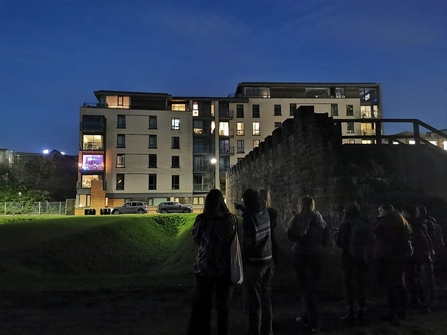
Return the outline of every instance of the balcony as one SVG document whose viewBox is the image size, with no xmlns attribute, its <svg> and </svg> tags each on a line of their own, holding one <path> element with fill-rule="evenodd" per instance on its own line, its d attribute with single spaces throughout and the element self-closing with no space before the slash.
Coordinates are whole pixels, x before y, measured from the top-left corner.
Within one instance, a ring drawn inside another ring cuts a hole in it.
<svg viewBox="0 0 447 335">
<path fill-rule="evenodd" d="M 219 120 L 229 120 L 234 118 L 234 110 L 220 110 L 219 113 Z"/>
<path fill-rule="evenodd" d="M 81 122 L 80 127 L 81 131 L 86 132 L 104 132 L 105 130 L 105 119 L 101 119 L 103 120 L 93 121 L 95 122 L 91 121 Z"/>
<path fill-rule="evenodd" d="M 222 137 L 234 137 L 234 129 L 228 129 L 230 130 L 226 129 L 228 130 L 219 130 L 219 136 Z"/>
<path fill-rule="evenodd" d="M 212 189 L 212 184 L 210 183 L 203 183 L 201 184 L 193 184 L 193 191 L 208 191 Z"/>
<path fill-rule="evenodd" d="M 234 155 L 234 146 L 227 148 L 221 148 L 220 151 L 220 155 Z"/>
<path fill-rule="evenodd" d="M 83 143 L 82 149 L 80 150 L 87 151 L 104 151 L 104 148 L 102 144 L 100 143 L 95 143 L 89 142 L 87 143 Z"/>
</svg>

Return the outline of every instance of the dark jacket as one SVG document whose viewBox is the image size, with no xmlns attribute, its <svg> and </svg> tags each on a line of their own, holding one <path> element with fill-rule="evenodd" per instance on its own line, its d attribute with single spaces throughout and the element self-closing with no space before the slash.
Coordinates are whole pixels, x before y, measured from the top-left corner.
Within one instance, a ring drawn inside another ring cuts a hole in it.
<svg viewBox="0 0 447 335">
<path fill-rule="evenodd" d="M 374 247 L 374 259 L 390 259 L 403 260 L 409 258 L 408 249 L 410 240 L 411 230 L 410 226 L 405 224 L 404 219 L 401 214 L 396 211 L 392 211 L 381 218 L 373 229 L 373 231 L 376 235 Z"/>
<path fill-rule="evenodd" d="M 268 211 L 265 209 L 260 210 L 262 211 L 257 212 L 245 210 L 242 215 L 243 220 L 242 223 L 243 234 L 242 245 L 242 253 L 243 263 L 265 264 L 264 263 L 268 264 L 272 262 L 271 230 L 270 223 L 270 217 Z"/>
<path fill-rule="evenodd" d="M 411 259 L 418 263 L 428 263 L 432 262 L 433 250 L 433 246 L 432 241 L 427 231 L 426 220 L 419 217 L 407 219 L 412 228 L 412 232 L 411 239 L 414 250 L 414 252 Z"/>
<path fill-rule="evenodd" d="M 236 226 L 235 216 L 230 214 L 226 216 L 217 218 L 207 218 L 203 214 L 199 214 L 196 218 L 192 233 L 194 242 L 199 245 L 194 268 L 194 272 L 206 277 L 217 276 L 226 276 L 230 274 L 230 247 Z"/>
<path fill-rule="evenodd" d="M 298 214 L 290 221 L 288 229 L 288 238 L 294 242 L 291 250 L 294 254 L 301 255 L 318 255 L 322 253 L 329 240 L 329 231 L 327 225 L 322 216 L 318 211 L 315 211 L 309 219 L 303 219 L 309 222 L 302 222 L 303 218 Z M 308 226 L 305 233 L 300 233 L 299 226 L 303 224 Z"/>
<path fill-rule="evenodd" d="M 371 222 L 365 218 L 358 216 L 350 218 L 345 219 L 342 223 L 340 227 L 336 242 L 337 246 L 342 249 L 342 262 L 346 263 L 354 261 L 360 261 L 368 265 L 372 258 L 372 249 L 373 235 Z"/>
</svg>

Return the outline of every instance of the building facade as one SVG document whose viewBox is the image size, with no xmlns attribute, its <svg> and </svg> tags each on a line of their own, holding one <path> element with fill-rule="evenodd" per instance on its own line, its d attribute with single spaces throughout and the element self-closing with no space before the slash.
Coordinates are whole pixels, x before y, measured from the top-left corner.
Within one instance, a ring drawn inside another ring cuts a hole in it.
<svg viewBox="0 0 447 335">
<path fill-rule="evenodd" d="M 162 201 L 174 200 L 199 206 L 203 204 L 207 192 L 213 188 L 225 189 L 225 172 L 256 147 L 288 118 L 292 117 L 299 106 L 314 106 L 315 113 L 325 113 L 335 118 L 352 119 L 365 119 L 365 122 L 345 122 L 342 130 L 344 135 L 374 134 L 373 123 L 368 123 L 367 119 L 382 118 L 381 85 L 374 83 L 297 83 L 243 82 L 238 84 L 235 93 L 224 97 L 184 97 L 161 93 L 126 92 L 122 91 L 95 91 L 97 102 L 84 104 L 80 109 L 79 176 L 77 187 L 77 214 L 83 214 L 84 208 L 95 207 L 98 214 L 100 208 L 119 205 L 128 200 L 147 201 L 149 206 L 155 206 Z M 358 143 L 359 139 L 347 140 L 351 143 Z"/>
</svg>

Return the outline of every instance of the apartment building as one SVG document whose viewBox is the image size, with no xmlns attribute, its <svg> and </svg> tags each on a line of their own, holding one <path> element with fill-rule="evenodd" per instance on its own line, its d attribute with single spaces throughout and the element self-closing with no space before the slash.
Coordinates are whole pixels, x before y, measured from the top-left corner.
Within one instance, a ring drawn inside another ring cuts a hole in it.
<svg viewBox="0 0 447 335">
<path fill-rule="evenodd" d="M 161 93 L 128 92 L 122 91 L 95 91 L 96 103 L 84 103 L 80 110 L 80 133 L 79 176 L 77 188 L 77 214 L 82 214 L 85 208 L 103 208 L 121 204 L 127 200 L 142 200 L 153 206 L 163 201 L 172 200 L 202 206 L 207 192 L 214 187 L 225 189 L 225 171 L 235 164 L 259 144 L 288 118 L 292 117 L 298 107 L 313 105 L 316 113 L 326 113 L 335 118 L 352 119 L 364 118 L 365 122 L 345 122 L 342 130 L 344 135 L 374 134 L 373 124 L 366 119 L 382 118 L 381 85 L 374 83 L 299 83 L 243 82 L 238 84 L 235 93 L 222 97 L 184 97 Z M 346 140 L 353 144 L 360 139 Z"/>
</svg>

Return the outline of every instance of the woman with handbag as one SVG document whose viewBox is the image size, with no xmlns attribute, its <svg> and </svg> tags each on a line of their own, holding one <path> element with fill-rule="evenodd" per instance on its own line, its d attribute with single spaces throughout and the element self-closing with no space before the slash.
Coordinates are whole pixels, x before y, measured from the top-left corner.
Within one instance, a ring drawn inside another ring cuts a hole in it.
<svg viewBox="0 0 447 335">
<path fill-rule="evenodd" d="M 199 246 L 194 268 L 195 276 L 192 309 L 187 331 L 187 335 L 206 335 L 210 334 L 211 311 L 213 294 L 215 295 L 218 318 L 217 323 L 219 335 L 229 335 L 229 307 L 233 286 L 231 279 L 230 249 L 237 227 L 237 218 L 230 213 L 225 203 L 221 190 L 213 189 L 208 194 L 206 198 L 203 213 L 197 216 L 194 224 L 192 233 L 194 242 Z"/>
</svg>

